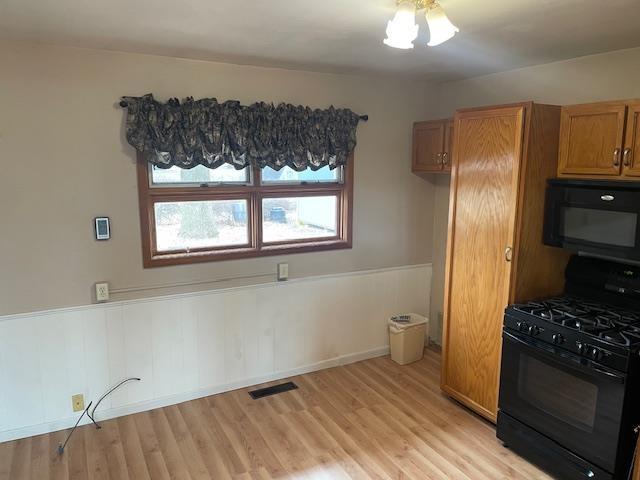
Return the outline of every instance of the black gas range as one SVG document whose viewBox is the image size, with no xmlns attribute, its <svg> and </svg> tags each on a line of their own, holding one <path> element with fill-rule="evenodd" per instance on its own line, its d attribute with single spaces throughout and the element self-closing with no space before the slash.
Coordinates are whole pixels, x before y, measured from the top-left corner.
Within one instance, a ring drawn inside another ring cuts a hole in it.
<svg viewBox="0 0 640 480">
<path fill-rule="evenodd" d="M 564 295 L 510 306 L 505 310 L 498 424 L 497 436 L 517 452 L 545 468 L 562 480 L 595 479 L 627 479 L 631 464 L 635 442 L 634 428 L 640 421 L 640 268 L 597 259 L 573 256 L 566 270 L 566 291 Z"/>
</svg>

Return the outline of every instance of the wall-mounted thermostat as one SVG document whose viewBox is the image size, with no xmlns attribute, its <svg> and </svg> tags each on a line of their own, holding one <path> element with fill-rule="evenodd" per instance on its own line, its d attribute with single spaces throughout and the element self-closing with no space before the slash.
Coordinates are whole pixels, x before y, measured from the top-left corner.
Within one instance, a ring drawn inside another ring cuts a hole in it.
<svg viewBox="0 0 640 480">
<path fill-rule="evenodd" d="M 108 217 L 96 217 L 95 220 L 95 230 L 96 240 L 106 240 L 110 239 L 110 222 Z"/>
</svg>

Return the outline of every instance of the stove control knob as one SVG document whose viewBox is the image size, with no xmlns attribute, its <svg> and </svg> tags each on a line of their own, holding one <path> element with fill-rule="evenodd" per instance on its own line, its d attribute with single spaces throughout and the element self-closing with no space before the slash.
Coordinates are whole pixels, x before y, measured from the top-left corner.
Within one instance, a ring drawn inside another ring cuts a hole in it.
<svg viewBox="0 0 640 480">
<path fill-rule="evenodd" d="M 603 355 L 601 350 L 600 352 L 600 350 L 596 348 L 591 348 L 593 349 L 590 349 L 589 353 L 592 359 L 597 361 L 601 359 Z"/>
<path fill-rule="evenodd" d="M 559 345 L 563 344 L 565 340 L 563 336 L 561 334 L 557 333 L 552 335 L 552 340 L 554 344 Z"/>
<path fill-rule="evenodd" d="M 529 334 L 533 336 L 535 336 L 539 334 L 540 332 L 539 328 L 537 326 L 533 325 L 531 326 L 529 326 L 528 331 Z"/>
<path fill-rule="evenodd" d="M 516 324 L 518 331 L 524 332 L 527 331 L 529 327 L 527 323 L 525 322 L 519 322 Z"/>
<path fill-rule="evenodd" d="M 576 342 L 576 345 L 580 354 L 585 354 L 587 350 L 587 345 L 584 344 L 580 342 Z"/>
</svg>

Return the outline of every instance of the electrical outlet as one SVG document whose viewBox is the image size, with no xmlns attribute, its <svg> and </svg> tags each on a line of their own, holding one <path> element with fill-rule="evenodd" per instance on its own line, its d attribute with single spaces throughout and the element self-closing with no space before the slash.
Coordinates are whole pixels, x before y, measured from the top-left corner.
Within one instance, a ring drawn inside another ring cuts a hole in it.
<svg viewBox="0 0 640 480">
<path fill-rule="evenodd" d="M 95 286 L 96 301 L 99 302 L 105 302 L 109 300 L 109 284 L 105 282 L 106 283 L 96 283 Z"/>
<path fill-rule="evenodd" d="M 277 265 L 277 280 L 280 281 L 284 281 L 288 280 L 289 273 L 288 264 L 289 263 L 281 263 Z"/>
<path fill-rule="evenodd" d="M 73 411 L 76 412 L 84 410 L 85 406 L 84 402 L 84 398 L 83 394 L 76 394 L 76 395 L 71 396 L 72 400 Z"/>
</svg>

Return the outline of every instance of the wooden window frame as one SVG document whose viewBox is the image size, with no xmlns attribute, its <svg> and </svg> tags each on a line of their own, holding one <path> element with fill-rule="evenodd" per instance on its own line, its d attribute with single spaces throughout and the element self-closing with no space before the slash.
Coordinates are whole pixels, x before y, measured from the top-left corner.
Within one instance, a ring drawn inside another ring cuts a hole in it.
<svg viewBox="0 0 640 480">
<path fill-rule="evenodd" d="M 237 259 L 332 250 L 352 248 L 353 235 L 352 228 L 354 164 L 354 154 L 349 157 L 347 165 L 342 168 L 342 182 L 283 184 L 263 185 L 261 179 L 261 170 L 253 169 L 251 183 L 242 185 L 180 186 L 151 187 L 149 165 L 138 152 L 137 161 L 137 174 L 143 262 L 145 268 Z M 160 252 L 156 251 L 154 204 L 164 201 L 239 200 L 247 199 L 247 216 L 249 244 L 240 246 L 209 247 L 177 252 Z M 337 220 L 337 235 L 330 237 L 269 242 L 262 242 L 262 202 L 264 198 L 297 197 L 303 196 L 336 196 Z"/>
</svg>

